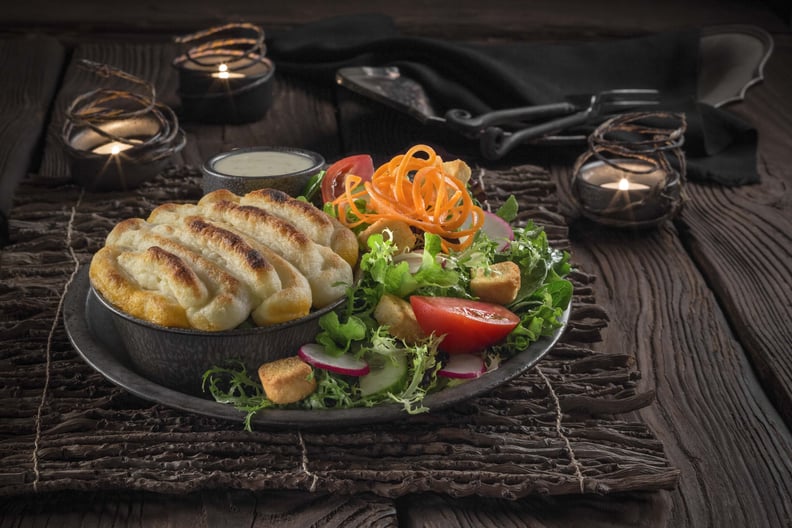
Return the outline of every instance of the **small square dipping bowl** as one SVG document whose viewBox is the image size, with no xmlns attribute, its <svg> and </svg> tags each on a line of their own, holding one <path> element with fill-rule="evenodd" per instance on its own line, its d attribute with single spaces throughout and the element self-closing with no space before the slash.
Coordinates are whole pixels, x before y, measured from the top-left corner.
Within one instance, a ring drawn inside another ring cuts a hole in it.
<svg viewBox="0 0 792 528">
<path fill-rule="evenodd" d="M 214 156 L 202 166 L 203 179 L 202 184 L 204 194 L 220 189 L 226 189 L 238 195 L 243 195 L 262 188 L 272 188 L 280 190 L 294 197 L 299 196 L 310 179 L 325 168 L 325 159 L 318 153 L 298 148 L 261 146 L 237 149 Z"/>
</svg>

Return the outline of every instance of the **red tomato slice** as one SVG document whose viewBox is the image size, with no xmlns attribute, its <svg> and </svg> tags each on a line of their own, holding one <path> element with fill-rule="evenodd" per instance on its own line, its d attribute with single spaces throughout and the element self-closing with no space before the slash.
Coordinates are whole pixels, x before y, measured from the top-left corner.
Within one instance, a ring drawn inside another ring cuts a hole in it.
<svg viewBox="0 0 792 528">
<path fill-rule="evenodd" d="M 326 171 L 321 186 L 322 198 L 323 202 L 329 202 L 333 200 L 343 193 L 344 187 L 344 179 L 347 174 L 353 174 L 358 176 L 365 181 L 370 180 L 374 172 L 373 161 L 371 155 L 353 155 L 341 159 L 332 164 Z"/>
<path fill-rule="evenodd" d="M 520 322 L 520 317 L 501 305 L 477 301 L 447 297 L 410 296 L 410 302 L 419 325 L 425 333 L 429 334 L 433 332 L 437 335 L 447 334 L 438 348 L 450 354 L 476 353 L 503 340 Z"/>
</svg>

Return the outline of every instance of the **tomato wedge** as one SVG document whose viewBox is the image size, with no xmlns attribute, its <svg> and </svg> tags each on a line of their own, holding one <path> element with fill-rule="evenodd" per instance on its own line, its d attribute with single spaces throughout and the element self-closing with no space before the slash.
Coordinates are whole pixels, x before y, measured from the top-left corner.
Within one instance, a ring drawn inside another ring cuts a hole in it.
<svg viewBox="0 0 792 528">
<path fill-rule="evenodd" d="M 410 302 L 419 325 L 425 333 L 447 334 L 438 348 L 450 354 L 475 353 L 501 341 L 519 324 L 520 317 L 501 305 L 484 302 L 448 297 L 410 296 Z"/>
<path fill-rule="evenodd" d="M 346 157 L 339 160 L 332 164 L 326 171 L 321 186 L 322 201 L 326 203 L 333 200 L 342 194 L 344 189 L 344 179 L 347 174 L 353 174 L 358 176 L 365 181 L 370 180 L 374 172 L 373 160 L 370 155 L 361 154 Z"/>
</svg>

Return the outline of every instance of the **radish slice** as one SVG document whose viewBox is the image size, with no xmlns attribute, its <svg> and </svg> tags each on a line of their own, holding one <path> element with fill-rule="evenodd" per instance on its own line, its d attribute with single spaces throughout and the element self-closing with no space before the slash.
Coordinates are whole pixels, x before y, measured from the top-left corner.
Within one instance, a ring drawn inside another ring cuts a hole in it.
<svg viewBox="0 0 792 528">
<path fill-rule="evenodd" d="M 504 220 L 495 214 L 484 210 L 484 222 L 481 231 L 485 234 L 492 240 L 498 242 L 503 242 L 499 249 L 502 251 L 508 248 L 510 241 L 514 241 L 514 233 L 509 223 Z"/>
<path fill-rule="evenodd" d="M 369 366 L 365 361 L 355 358 L 348 354 L 344 354 L 340 356 L 332 356 L 325 351 L 324 347 L 316 343 L 311 343 L 301 346 L 298 352 L 299 357 L 312 366 L 340 374 L 354 376 L 361 376 L 369 373 Z"/>
<path fill-rule="evenodd" d="M 486 372 L 486 367 L 484 361 L 479 355 L 471 354 L 452 354 L 446 363 L 437 373 L 438 376 L 459 379 L 470 379 L 479 377 Z"/>
<path fill-rule="evenodd" d="M 423 259 L 424 257 L 423 250 L 412 251 L 398 254 L 393 257 L 394 264 L 398 264 L 401 262 L 408 262 L 408 269 L 411 274 L 416 274 L 420 269 L 423 264 Z M 447 256 L 441 253 L 438 253 L 435 258 L 442 268 L 446 268 L 448 260 Z"/>
<path fill-rule="evenodd" d="M 394 256 L 393 259 L 394 264 L 398 264 L 401 262 L 407 262 L 409 271 L 412 274 L 417 273 L 423 262 L 423 250 L 413 251 L 401 253 Z"/>
</svg>

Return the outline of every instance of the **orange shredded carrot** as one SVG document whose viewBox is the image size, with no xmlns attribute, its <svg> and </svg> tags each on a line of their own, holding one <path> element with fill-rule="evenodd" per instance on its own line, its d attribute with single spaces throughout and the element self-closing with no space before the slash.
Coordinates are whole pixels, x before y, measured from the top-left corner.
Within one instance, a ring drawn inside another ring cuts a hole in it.
<svg viewBox="0 0 792 528">
<path fill-rule="evenodd" d="M 399 220 L 415 228 L 438 235 L 442 240 L 443 251 L 466 249 L 472 242 L 473 236 L 484 224 L 484 212 L 473 201 L 463 182 L 444 172 L 441 158 L 428 145 L 415 145 L 402 155 L 398 155 L 376 169 L 370 181 L 362 182 L 362 178 L 350 174 L 345 177 L 343 193 L 331 203 L 337 208 L 340 221 L 351 228 L 364 224 L 371 224 L 382 219 Z M 365 213 L 356 204 L 356 200 L 366 200 Z M 347 213 L 351 213 L 351 220 Z"/>
</svg>

